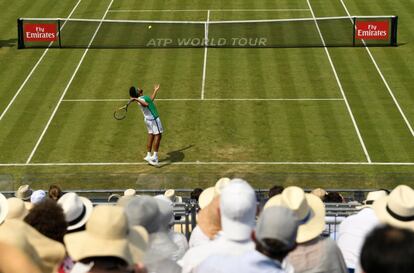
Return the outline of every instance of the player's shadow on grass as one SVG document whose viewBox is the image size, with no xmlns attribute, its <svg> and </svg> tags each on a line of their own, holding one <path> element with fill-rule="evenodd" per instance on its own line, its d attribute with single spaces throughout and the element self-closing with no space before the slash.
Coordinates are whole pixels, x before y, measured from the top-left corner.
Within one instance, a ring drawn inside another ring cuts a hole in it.
<svg viewBox="0 0 414 273">
<path fill-rule="evenodd" d="M 160 167 L 164 167 L 165 166 L 170 165 L 175 162 L 181 162 L 184 160 L 185 156 L 185 155 L 184 151 L 189 149 L 193 147 L 195 145 L 189 145 L 186 147 L 182 148 L 178 150 L 172 151 L 167 153 L 167 157 L 160 160 Z"/>
<path fill-rule="evenodd" d="M 15 39 L 11 38 L 13 39 L 4 40 L 0 40 L 0 48 L 7 47 L 12 47 L 16 46 L 17 42 L 17 39 Z"/>
</svg>

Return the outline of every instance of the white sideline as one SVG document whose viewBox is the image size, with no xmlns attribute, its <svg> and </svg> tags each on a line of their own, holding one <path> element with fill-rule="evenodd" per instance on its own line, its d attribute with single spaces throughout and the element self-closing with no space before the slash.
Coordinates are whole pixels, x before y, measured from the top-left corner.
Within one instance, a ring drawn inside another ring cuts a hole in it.
<svg viewBox="0 0 414 273">
<path fill-rule="evenodd" d="M 109 10 L 109 12 L 117 13 L 116 12 L 122 13 L 137 12 L 137 13 L 144 12 L 204 12 L 209 11 L 206 9 L 144 9 L 140 10 Z M 294 11 L 307 11 L 310 9 L 304 9 L 299 8 L 297 9 L 210 9 L 210 11 L 217 12 L 259 12 L 278 11 L 282 12 L 289 11 L 287 12 Z"/>
<path fill-rule="evenodd" d="M 359 130 L 358 126 L 354 117 L 346 96 L 341 83 L 338 76 L 334 65 L 329 52 L 326 46 L 326 44 L 321 32 L 315 16 L 311 5 L 309 0 L 307 0 L 307 3 L 309 7 L 316 26 L 325 50 L 327 56 L 337 82 L 345 102 L 347 109 L 349 113 L 355 129 L 361 145 L 362 147 L 368 163 L 372 162 L 366 147 Z"/>
<path fill-rule="evenodd" d="M 365 48 L 382 80 L 386 87 L 389 93 L 398 109 L 404 120 L 412 136 L 414 137 L 414 131 L 408 119 L 404 113 L 393 93 L 393 92 L 390 87 L 379 67 L 370 50 L 366 45 L 365 41 L 363 39 L 363 43 Z M 343 0 L 340 0 L 342 5 L 344 8 L 348 16 L 352 23 L 352 19 L 350 14 Z"/>
<path fill-rule="evenodd" d="M 208 38 L 208 26 L 210 18 L 210 10 L 208 10 L 207 13 L 207 18 L 205 26 L 205 37 L 206 45 L 204 48 L 204 54 L 203 69 L 202 80 L 201 95 L 201 99 L 204 99 L 205 85 L 206 74 L 207 58 L 208 46 L 207 48 Z"/>
<path fill-rule="evenodd" d="M 0 116 L 0 121 L 1 121 L 12 105 L 17 97 L 28 81 L 31 77 L 34 72 L 37 68 L 39 64 L 40 64 L 44 57 L 47 53 L 50 47 L 53 43 L 52 41 L 47 48 L 46 48 L 41 56 L 29 73 L 9 103 Z M 73 14 L 75 10 L 78 6 L 81 1 L 82 0 L 78 0 L 77 4 L 75 6 L 72 10 L 67 18 L 70 18 Z M 62 30 L 65 25 L 67 21 L 65 21 L 61 28 Z"/>
<path fill-rule="evenodd" d="M 164 98 L 166 99 L 161 98 L 157 98 L 157 101 L 343 101 L 343 98 L 206 98 L 202 99 L 198 98 L 170 98 L 172 99 Z M 63 99 L 62 102 L 108 102 L 127 101 L 127 99 Z"/>
<path fill-rule="evenodd" d="M 52 121 L 65 95 L 69 88 L 79 69 L 92 43 L 102 24 L 102 22 L 105 18 L 114 0 L 111 0 L 111 1 L 106 10 L 101 20 L 101 22 L 98 26 L 88 45 L 83 54 L 75 70 L 72 75 L 61 96 L 44 129 L 36 144 L 26 162 L 26 163 L 30 163 L 31 160 L 37 149 Z"/>
<path fill-rule="evenodd" d="M 366 166 L 414 166 L 414 162 L 276 162 L 254 161 L 227 161 L 222 162 L 218 161 L 203 161 L 181 162 L 160 162 L 160 165 L 201 165 L 331 165 L 346 166 L 350 165 L 359 166 L 357 165 Z M 16 167 L 39 166 L 109 166 L 148 165 L 148 162 L 90 162 L 68 163 L 60 162 L 62 163 L 0 163 L 0 167 Z"/>
</svg>

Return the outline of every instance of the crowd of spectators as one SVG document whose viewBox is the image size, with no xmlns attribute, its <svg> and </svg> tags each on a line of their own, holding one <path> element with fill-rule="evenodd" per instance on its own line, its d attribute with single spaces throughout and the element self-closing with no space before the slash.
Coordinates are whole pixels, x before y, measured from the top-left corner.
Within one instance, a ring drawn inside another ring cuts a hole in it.
<svg viewBox="0 0 414 273">
<path fill-rule="evenodd" d="M 212 186 L 203 190 L 198 188 L 191 193 L 192 202 L 197 202 L 199 209 L 196 218 L 197 226 L 193 229 L 189 240 L 181 233 L 175 231 L 174 205 L 184 202 L 174 189 L 169 189 L 163 194 L 154 196 L 140 195 L 133 189 L 127 189 L 122 193 L 109 196 L 110 203 L 93 206 L 92 201 L 74 192 L 64 192 L 56 185 L 51 185 L 48 191 L 34 190 L 28 185 L 23 185 L 17 189 L 14 197 L 7 198 L 0 192 L 0 273 L 40 272 L 47 273 L 104 273 L 108 272 L 141 273 L 252 273 L 256 272 L 277 273 L 352 273 L 356 272 L 375 273 L 414 273 L 414 189 L 405 185 L 399 185 L 390 192 L 383 190 L 369 192 L 364 202 L 357 207 L 357 212 L 341 220 L 336 241 L 326 234 L 326 203 L 342 203 L 346 201 L 340 193 L 316 189 L 309 193 L 296 186 L 275 186 L 269 189 L 267 202 L 260 207 L 256 193 L 249 183 L 241 179 L 221 178 Z"/>
</svg>

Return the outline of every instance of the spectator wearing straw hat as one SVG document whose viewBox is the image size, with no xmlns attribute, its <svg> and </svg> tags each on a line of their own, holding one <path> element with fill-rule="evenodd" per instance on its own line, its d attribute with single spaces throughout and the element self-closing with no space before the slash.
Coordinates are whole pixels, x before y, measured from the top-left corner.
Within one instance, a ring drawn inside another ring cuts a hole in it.
<svg viewBox="0 0 414 273">
<path fill-rule="evenodd" d="M 182 203 L 182 198 L 181 196 L 177 196 L 175 190 L 173 189 L 169 189 L 165 191 L 164 196 L 168 198 L 171 202 L 176 203 Z"/>
<path fill-rule="evenodd" d="M 254 244 L 251 238 L 251 233 L 255 225 L 256 205 L 256 196 L 254 191 L 250 185 L 245 181 L 241 179 L 233 179 L 228 185 L 223 188 L 220 197 L 220 206 L 222 230 L 214 240 L 208 243 L 192 248 L 188 251 L 180 262 L 183 267 L 183 273 L 194 272 L 195 268 L 208 257 L 215 254 L 241 255 L 250 250 L 254 249 Z"/>
<path fill-rule="evenodd" d="M 12 197 L 7 199 L 8 207 L 8 212 L 6 218 L 7 219 L 16 219 L 23 220 L 26 215 L 27 215 L 29 211 L 26 206 L 23 200 L 20 199 L 15 197 Z"/>
<path fill-rule="evenodd" d="M 30 196 L 32 195 L 33 191 L 30 187 L 30 186 L 26 184 L 19 186 L 19 187 L 15 193 L 15 197 L 16 197 L 23 200 L 24 201 L 30 201 Z"/>
<path fill-rule="evenodd" d="M 209 187 L 202 191 L 198 199 L 198 204 L 200 209 L 202 210 L 208 206 L 212 202 L 215 197 L 220 196 L 221 192 L 224 188 L 226 186 L 231 182 L 230 178 L 226 177 L 222 177 L 216 182 L 214 186 Z M 214 235 L 212 238 L 211 234 L 205 234 L 198 224 L 192 231 L 191 236 L 189 242 L 189 246 L 190 248 L 201 245 L 208 242 L 214 238 Z M 210 208 L 204 212 L 207 214 L 211 214 L 215 215 L 214 208 Z M 212 223 L 216 226 L 217 220 Z M 208 226 L 207 222 L 203 222 L 207 224 L 206 226 Z M 213 220 L 217 219 L 215 217 Z"/>
<path fill-rule="evenodd" d="M 40 268 L 43 273 L 55 272 L 63 259 L 65 254 L 64 246 L 60 243 L 48 238 L 26 223 L 20 220 L 14 219 L 10 219 L 0 226 L 0 242 L 6 243 L 16 247 L 26 253 L 36 265 Z"/>
<path fill-rule="evenodd" d="M 1 192 L 0 195 L 0 223 L 1 225 L 6 218 L 8 213 L 9 208 L 8 207 L 8 203 L 6 198 Z"/>
<path fill-rule="evenodd" d="M 409 229 L 414 231 L 414 190 L 410 187 L 406 185 L 399 185 L 391 191 L 391 193 L 387 196 L 382 197 L 375 201 L 373 205 L 374 210 L 380 222 L 391 225 L 396 227 Z"/>
<path fill-rule="evenodd" d="M 140 261 L 142 261 L 142 256 L 146 246 L 145 238 L 146 234 L 143 229 L 137 229 L 129 226 L 128 221 L 123 208 L 115 206 L 96 206 L 86 224 L 86 230 L 75 232 L 65 235 L 64 239 L 68 253 L 74 260 L 81 263 L 76 265 L 73 270 L 77 270 L 82 267 L 86 267 L 88 271 L 83 272 L 107 272 L 109 267 L 114 270 L 110 272 L 126 272 L 126 270 L 132 270 L 132 272 L 145 272 L 143 265 Z"/>
<path fill-rule="evenodd" d="M 9 244 L 0 243 L 0 272 L 5 273 L 28 273 L 26 272 L 35 273 L 41 273 L 40 269 L 33 262 L 30 258 L 28 254 L 25 253 L 16 247 Z"/>
<path fill-rule="evenodd" d="M 358 207 L 362 209 L 357 213 L 346 218 L 342 221 L 339 227 L 338 238 L 337 243 L 344 257 L 344 259 L 349 271 L 352 272 L 357 268 L 361 249 L 366 236 L 373 228 L 379 224 L 379 221 L 372 207 L 373 202 L 378 199 L 387 195 L 387 192 L 383 190 L 373 191 L 368 193 L 365 201 L 363 201 L 364 206 Z"/>
<path fill-rule="evenodd" d="M 251 233 L 256 246 L 255 250 L 251 250 L 240 256 L 215 255 L 208 258 L 196 269 L 196 273 L 246 273 L 255 272 L 282 273 L 286 272 L 283 268 L 283 261 L 287 254 L 296 247 L 296 238 L 298 226 L 298 222 L 296 217 L 290 209 L 278 206 L 265 209 L 259 217 L 256 230 Z"/>
<path fill-rule="evenodd" d="M 325 208 L 321 199 L 313 194 L 308 194 L 298 187 L 292 186 L 286 188 L 281 194 L 269 199 L 264 208 L 275 206 L 283 206 L 291 209 L 294 213 L 299 221 L 299 226 L 296 241 L 298 243 L 297 248 L 288 255 L 287 260 L 294 268 L 296 273 L 307 272 L 346 273 L 348 272 L 342 255 L 335 242 L 329 238 L 322 238 L 321 235 L 325 227 Z"/>
</svg>

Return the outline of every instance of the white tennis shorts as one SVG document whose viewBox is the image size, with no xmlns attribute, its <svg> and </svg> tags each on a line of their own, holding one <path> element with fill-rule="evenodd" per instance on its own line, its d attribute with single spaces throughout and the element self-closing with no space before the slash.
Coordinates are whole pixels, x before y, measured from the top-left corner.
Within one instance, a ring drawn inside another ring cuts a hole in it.
<svg viewBox="0 0 414 273">
<path fill-rule="evenodd" d="M 153 134 L 155 135 L 163 133 L 163 128 L 159 117 L 155 119 L 145 119 L 144 117 L 144 121 L 145 123 L 149 134 Z"/>
</svg>

